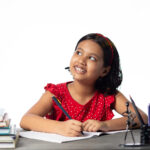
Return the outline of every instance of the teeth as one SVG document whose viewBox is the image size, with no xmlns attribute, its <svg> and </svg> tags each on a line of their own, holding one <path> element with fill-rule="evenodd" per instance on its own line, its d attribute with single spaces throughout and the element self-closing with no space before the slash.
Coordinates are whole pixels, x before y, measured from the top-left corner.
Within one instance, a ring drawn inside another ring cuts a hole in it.
<svg viewBox="0 0 150 150">
<path fill-rule="evenodd" d="M 85 73 L 85 70 L 79 67 L 75 67 L 75 68 L 78 72 Z"/>
</svg>

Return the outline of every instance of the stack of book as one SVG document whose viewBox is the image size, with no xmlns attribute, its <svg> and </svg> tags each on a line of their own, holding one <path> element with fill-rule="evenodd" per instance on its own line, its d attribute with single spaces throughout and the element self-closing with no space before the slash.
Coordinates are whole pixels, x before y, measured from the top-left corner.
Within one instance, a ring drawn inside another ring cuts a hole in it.
<svg viewBox="0 0 150 150">
<path fill-rule="evenodd" d="M 11 125 L 10 123 L 10 119 L 8 118 L 8 114 L 6 113 L 2 113 L 1 111 L 0 118 L 0 148 L 15 148 L 16 146 L 16 144 L 18 140 L 19 135 L 16 129 L 16 126 L 15 125 Z"/>
</svg>

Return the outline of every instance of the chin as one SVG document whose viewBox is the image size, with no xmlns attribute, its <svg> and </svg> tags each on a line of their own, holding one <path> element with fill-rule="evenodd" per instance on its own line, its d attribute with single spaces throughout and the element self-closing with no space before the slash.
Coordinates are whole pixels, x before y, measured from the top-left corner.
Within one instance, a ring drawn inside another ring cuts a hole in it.
<svg viewBox="0 0 150 150">
<path fill-rule="evenodd" d="M 88 80 L 84 78 L 78 77 L 73 77 L 74 81 L 83 82 L 88 82 Z"/>
</svg>

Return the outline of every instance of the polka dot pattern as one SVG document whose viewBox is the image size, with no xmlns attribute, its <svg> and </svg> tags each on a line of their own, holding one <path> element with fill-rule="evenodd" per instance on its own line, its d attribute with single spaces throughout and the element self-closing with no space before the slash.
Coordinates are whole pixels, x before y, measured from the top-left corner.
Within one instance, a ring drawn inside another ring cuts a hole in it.
<svg viewBox="0 0 150 150">
<path fill-rule="evenodd" d="M 70 82 L 65 82 L 67 83 L 61 83 L 56 85 L 51 83 L 47 84 L 47 86 L 45 86 L 45 90 L 47 90 L 54 94 L 60 101 L 63 107 L 71 117 L 73 119 L 78 120 L 82 122 L 87 121 L 85 120 L 91 119 L 103 121 L 112 119 L 114 115 L 112 111 L 112 107 L 114 103 L 115 100 L 114 95 L 105 96 L 97 91 L 95 93 L 93 97 L 84 105 L 79 104 L 79 103 L 72 98 L 68 90 L 67 85 Z M 58 106 L 53 101 L 53 107 L 51 112 L 46 115 L 46 118 L 51 119 L 62 121 L 68 120 L 68 119 Z"/>
</svg>

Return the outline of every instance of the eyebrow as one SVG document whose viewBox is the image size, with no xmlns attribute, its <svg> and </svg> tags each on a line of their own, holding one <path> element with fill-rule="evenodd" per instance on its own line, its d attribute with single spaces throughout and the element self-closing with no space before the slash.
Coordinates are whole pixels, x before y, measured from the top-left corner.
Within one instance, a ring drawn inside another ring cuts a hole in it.
<svg viewBox="0 0 150 150">
<path fill-rule="evenodd" d="M 90 53 L 90 55 L 93 55 L 100 59 L 103 58 L 99 56 L 94 53 Z M 84 51 L 85 50 L 79 47 L 75 50 L 81 49 L 80 50 Z"/>
<path fill-rule="evenodd" d="M 76 51 L 78 49 L 83 50 L 83 49 L 79 47 L 77 49 L 76 47 Z"/>
</svg>

